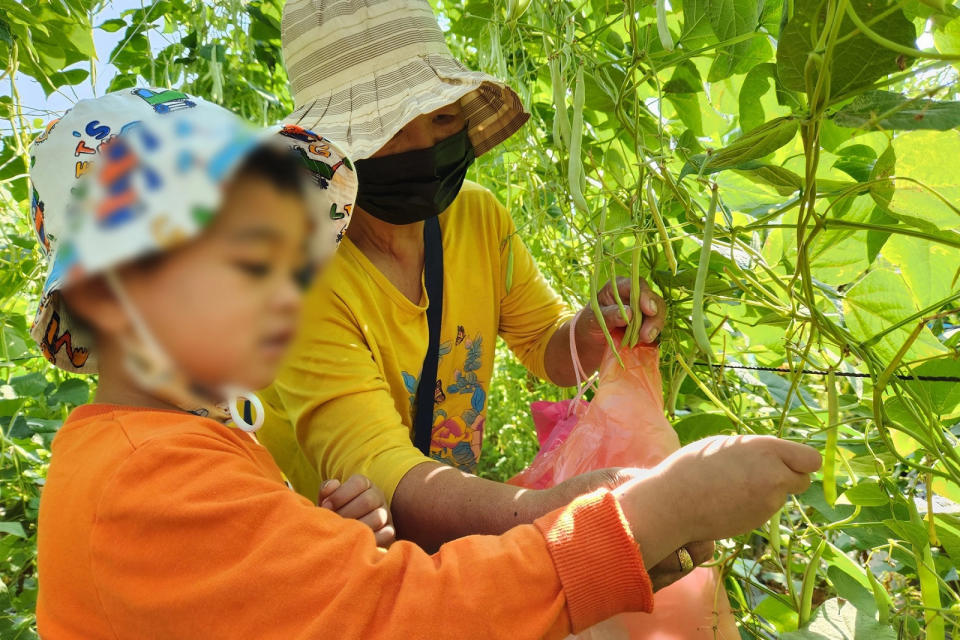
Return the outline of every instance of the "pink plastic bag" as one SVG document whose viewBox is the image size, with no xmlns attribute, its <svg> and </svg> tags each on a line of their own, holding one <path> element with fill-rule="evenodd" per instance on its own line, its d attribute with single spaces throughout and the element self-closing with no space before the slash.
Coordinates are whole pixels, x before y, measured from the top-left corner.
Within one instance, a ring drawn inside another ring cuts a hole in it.
<svg viewBox="0 0 960 640">
<path fill-rule="evenodd" d="M 638 345 L 635 349 L 620 349 L 620 355 L 625 365 L 623 369 L 609 349 L 601 365 L 597 392 L 590 403 L 577 399 L 556 403 L 538 402 L 531 406 L 542 449 L 529 467 L 510 480 L 511 484 L 533 488 L 546 488 L 588 471 L 609 467 L 653 467 L 680 447 L 678 437 L 664 415 L 658 348 Z M 607 640 L 623 638 L 651 640 L 740 640 L 724 588 L 715 569 L 700 567 L 670 586 L 657 592 L 653 614 L 623 614 L 581 633 L 580 639 Z M 572 344 L 572 352 L 577 363 L 576 350 Z M 613 336 L 619 344 L 620 336 Z"/>
</svg>

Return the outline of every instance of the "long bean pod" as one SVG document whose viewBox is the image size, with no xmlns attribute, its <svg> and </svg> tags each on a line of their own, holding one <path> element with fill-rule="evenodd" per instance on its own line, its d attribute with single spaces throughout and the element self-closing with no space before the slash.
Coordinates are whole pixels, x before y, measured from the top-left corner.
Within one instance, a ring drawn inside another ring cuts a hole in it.
<svg viewBox="0 0 960 640">
<path fill-rule="evenodd" d="M 626 310 L 619 292 L 616 271 L 616 260 L 611 258 L 610 265 L 610 272 L 611 276 L 610 285 L 611 286 L 614 299 L 617 305 L 622 318 L 627 325 L 629 325 L 630 317 Z"/>
<path fill-rule="evenodd" d="M 924 610 L 926 640 L 945 640 L 945 621 L 941 611 L 940 586 L 929 540 L 924 539 L 922 545 L 918 545 L 916 541 L 912 541 L 914 558 L 916 565 L 922 605 Z M 923 521 L 913 501 L 907 500 L 911 523 L 917 526 L 923 527 Z"/>
<path fill-rule="evenodd" d="M 779 561 L 781 551 L 780 524 L 783 510 L 782 508 L 776 511 L 768 522 L 768 531 L 770 546 L 777 560 Z"/>
<path fill-rule="evenodd" d="M 917 565 L 918 580 L 920 584 L 921 598 L 924 610 L 926 640 L 945 640 L 945 622 L 941 610 L 941 603 L 939 585 L 931 548 L 929 544 L 924 544 L 919 551 L 915 550 L 915 558 Z"/>
<path fill-rule="evenodd" d="M 665 257 L 672 274 L 676 276 L 678 269 L 678 265 L 676 257 L 656 200 L 652 187 L 652 183 L 648 181 L 646 187 L 648 205 L 662 243 Z"/>
<path fill-rule="evenodd" d="M 891 603 L 890 596 L 874 575 L 868 563 L 865 568 L 868 580 L 870 584 L 878 611 L 878 621 L 882 624 L 886 624 L 889 622 Z"/>
<path fill-rule="evenodd" d="M 599 272 L 603 257 L 603 232 L 606 220 L 606 203 L 601 209 L 600 220 L 600 227 L 596 243 L 594 261 L 594 267 L 591 275 L 590 284 L 590 298 L 589 303 L 598 323 L 602 330 L 609 346 L 620 364 L 623 368 L 623 362 L 619 354 L 617 346 L 614 342 L 602 313 L 598 298 L 599 288 Z"/>
<path fill-rule="evenodd" d="M 703 240 L 693 294 L 692 327 L 695 340 L 709 361 L 713 362 L 713 354 L 706 328 L 705 314 L 703 297 L 712 249 L 714 221 L 718 203 L 718 188 L 715 182 L 710 184 L 711 198 L 704 224 Z"/>
<path fill-rule="evenodd" d="M 656 12 L 658 33 L 661 44 L 666 51 L 673 51 L 674 47 L 674 43 L 667 24 L 666 11 L 666 0 L 656 0 Z"/>
<path fill-rule="evenodd" d="M 565 95 L 566 87 L 561 74 L 559 53 L 549 60 L 548 66 L 550 71 L 554 102 L 554 115 L 553 130 L 554 142 L 565 147 L 569 147 L 570 137 L 570 124 L 568 120 Z"/>
<path fill-rule="evenodd" d="M 573 118 L 570 135 L 570 150 L 568 162 L 568 177 L 569 187 L 575 207 L 584 214 L 589 214 L 590 210 L 583 193 L 583 164 L 581 156 L 581 149 L 583 129 L 583 108 L 585 97 L 585 92 L 583 76 L 583 70 L 582 65 L 577 68 L 574 93 Z"/>
<path fill-rule="evenodd" d="M 812 608 L 812 598 L 816 580 L 820 559 L 826 547 L 826 540 L 822 539 L 812 555 L 805 571 L 802 583 L 800 599 L 799 616 L 799 626 L 802 628 L 809 621 Z"/>
<path fill-rule="evenodd" d="M 834 370 L 830 368 L 826 380 L 828 407 L 828 423 L 826 433 L 826 443 L 823 456 L 823 469 L 822 467 L 824 496 L 831 508 L 835 504 L 837 497 L 836 474 L 836 463 L 839 413 L 838 406 L 838 398 L 836 378 Z"/>
<path fill-rule="evenodd" d="M 933 479 L 933 475 L 929 472 L 925 474 L 927 513 L 927 523 L 928 541 L 931 546 L 939 546 L 940 544 L 936 531 L 934 506 L 933 502 L 934 492 L 932 487 Z"/>
<path fill-rule="evenodd" d="M 641 307 L 640 268 L 641 256 L 640 240 L 637 236 L 632 253 L 631 274 L 631 292 L 630 299 L 632 318 L 628 328 L 628 335 L 627 344 L 631 349 L 635 346 L 639 339 L 639 335 L 643 320 L 643 315 Z"/>
</svg>

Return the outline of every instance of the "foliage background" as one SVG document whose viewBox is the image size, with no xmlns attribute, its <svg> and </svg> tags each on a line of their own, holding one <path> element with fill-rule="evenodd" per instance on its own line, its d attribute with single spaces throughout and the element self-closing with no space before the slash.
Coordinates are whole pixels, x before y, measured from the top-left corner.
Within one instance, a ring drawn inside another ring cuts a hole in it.
<svg viewBox="0 0 960 640">
<path fill-rule="evenodd" d="M 477 163 L 472 177 L 494 190 L 513 212 L 520 233 L 546 274 L 571 304 L 581 304 L 613 273 L 649 277 L 669 302 L 669 322 L 661 341 L 666 408 L 684 442 L 715 433 L 771 433 L 823 448 L 829 467 L 808 492 L 791 503 L 762 532 L 724 543 L 719 563 L 745 638 L 952 638 L 960 621 L 960 453 L 959 347 L 960 185 L 955 169 L 960 147 L 957 65 L 960 58 L 960 10 L 937 0 L 659 0 L 472 0 L 436 2 L 451 48 L 469 64 L 510 81 L 534 115 L 522 132 Z M 145 85 L 170 86 L 212 98 L 259 124 L 271 124 L 293 109 L 280 57 L 280 0 L 142 0 L 0 0 L 2 70 L 0 168 L 0 332 L 0 638 L 34 638 L 36 514 L 52 437 L 71 407 L 88 400 L 93 380 L 66 376 L 37 358 L 27 333 L 42 271 L 30 223 L 26 147 L 55 110 L 94 93 Z M 527 404 L 567 393 L 534 380 L 501 348 L 481 473 L 502 480 L 522 468 L 537 450 Z M 710 368 L 709 363 L 769 367 L 780 371 Z M 711 180 L 718 185 L 717 209 L 711 209 Z M 930 375 L 946 381 L 902 379 Z"/>
</svg>

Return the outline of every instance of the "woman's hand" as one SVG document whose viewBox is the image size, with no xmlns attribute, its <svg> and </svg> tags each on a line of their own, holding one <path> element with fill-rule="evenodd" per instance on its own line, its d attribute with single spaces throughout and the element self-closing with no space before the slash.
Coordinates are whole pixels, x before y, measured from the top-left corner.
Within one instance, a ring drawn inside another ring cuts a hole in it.
<svg viewBox="0 0 960 640">
<path fill-rule="evenodd" d="M 646 281 L 642 277 L 639 281 L 640 295 L 640 306 L 643 316 L 639 337 L 641 342 L 653 343 L 662 331 L 666 316 L 666 304 L 662 297 L 653 292 Z M 632 318 L 632 312 L 630 307 L 631 283 L 628 278 L 621 277 L 617 279 L 617 289 L 628 318 L 624 318 L 616 301 L 612 285 L 609 281 L 598 293 L 598 300 L 605 323 L 609 330 L 626 327 L 628 320 Z M 577 346 L 581 358 L 593 351 L 598 351 L 601 355 L 606 345 L 604 333 L 592 309 L 588 305 L 581 314 L 576 327 Z"/>
<path fill-rule="evenodd" d="M 589 375 L 598 368 L 607 347 L 604 331 L 592 309 L 588 305 L 580 313 L 575 326 L 575 334 L 578 358 L 584 371 Z M 548 343 L 543 360 L 548 378 L 558 386 L 571 386 L 577 383 L 569 343 L 569 332 L 572 321 L 568 321 L 555 332 Z M 666 305 L 663 299 L 652 291 L 645 280 L 639 279 L 640 306 L 643 314 L 639 337 L 641 343 L 653 343 L 658 337 L 664 325 L 666 314 Z M 597 293 L 601 314 L 608 330 L 612 330 L 625 327 L 632 316 L 629 304 L 632 283 L 626 278 L 617 278 L 617 289 L 627 315 L 626 320 L 618 307 L 610 282 Z"/>
<path fill-rule="evenodd" d="M 354 475 L 342 484 L 336 479 L 327 480 L 320 488 L 318 503 L 320 507 L 332 510 L 344 518 L 355 519 L 366 525 L 374 532 L 377 546 L 387 549 L 395 540 L 395 533 L 390 512 L 387 506 L 384 494 L 364 475 Z"/>
<path fill-rule="evenodd" d="M 607 347 L 607 340 L 593 310 L 588 306 L 581 311 L 576 323 L 577 356 L 587 376 L 597 370 Z M 570 352 L 570 325 L 572 321 L 568 321 L 554 332 L 543 358 L 544 367 L 551 382 L 562 387 L 572 387 L 577 381 Z M 640 307 L 643 312 L 643 320 L 640 326 L 640 342 L 647 343 L 654 342 L 660 334 L 667 316 L 667 306 L 663 299 L 652 291 L 646 280 L 640 278 Z M 617 278 L 617 289 L 627 315 L 625 319 L 613 294 L 613 288 L 608 282 L 596 296 L 604 322 L 610 331 L 627 326 L 627 322 L 632 316 L 630 309 L 630 281 L 626 278 Z"/>
</svg>

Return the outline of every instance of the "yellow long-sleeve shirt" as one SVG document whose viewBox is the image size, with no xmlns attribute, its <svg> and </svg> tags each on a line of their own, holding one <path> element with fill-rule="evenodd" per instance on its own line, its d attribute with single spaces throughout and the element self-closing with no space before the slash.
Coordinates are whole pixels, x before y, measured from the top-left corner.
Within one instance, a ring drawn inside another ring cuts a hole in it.
<svg viewBox="0 0 960 640">
<path fill-rule="evenodd" d="M 398 482 L 411 468 L 427 459 L 411 442 L 415 395 L 428 342 L 426 289 L 419 305 L 411 302 L 346 238 L 321 280 L 306 296 L 300 333 L 274 385 L 260 394 L 267 408 L 267 419 L 257 438 L 269 449 L 297 491 L 315 498 L 321 478 L 344 478 L 355 473 L 366 474 L 391 499 Z M 444 258 L 444 293 L 437 380 L 428 383 L 435 387 L 434 424 L 430 458 L 473 472 L 480 454 L 496 340 L 498 333 L 531 372 L 545 378 L 544 355 L 549 338 L 570 314 L 558 295 L 549 287 L 518 235 L 508 212 L 487 189 L 467 181 L 454 203 L 440 217 Z"/>
</svg>

